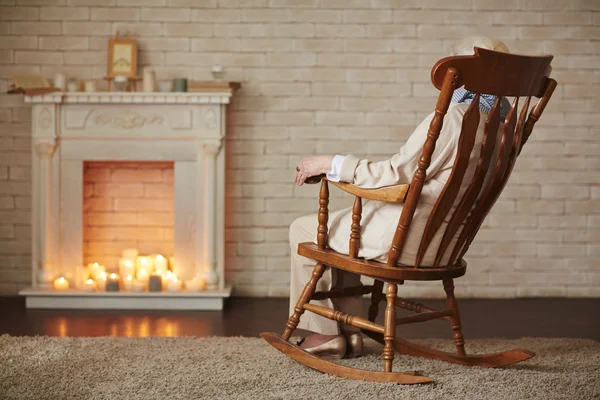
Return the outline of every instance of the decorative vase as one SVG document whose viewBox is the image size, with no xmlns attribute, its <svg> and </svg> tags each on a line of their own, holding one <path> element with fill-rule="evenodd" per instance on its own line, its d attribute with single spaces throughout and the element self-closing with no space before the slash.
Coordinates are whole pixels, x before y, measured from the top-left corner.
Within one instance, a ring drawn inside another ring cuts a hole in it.
<svg viewBox="0 0 600 400">
<path fill-rule="evenodd" d="M 128 79 L 126 76 L 122 75 L 118 75 L 113 78 L 113 82 L 117 91 L 126 91 L 127 89 L 128 83 Z"/>
<path fill-rule="evenodd" d="M 212 75 L 214 80 L 218 81 L 222 81 L 224 78 L 224 74 L 225 76 L 224 70 L 222 66 L 218 64 L 216 64 L 212 67 L 211 72 Z"/>
</svg>

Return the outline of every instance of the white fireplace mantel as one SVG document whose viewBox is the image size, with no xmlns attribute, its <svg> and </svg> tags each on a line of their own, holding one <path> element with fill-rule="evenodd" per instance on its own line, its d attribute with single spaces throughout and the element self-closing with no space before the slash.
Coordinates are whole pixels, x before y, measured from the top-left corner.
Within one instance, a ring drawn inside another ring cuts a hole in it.
<svg viewBox="0 0 600 400">
<path fill-rule="evenodd" d="M 21 291 L 29 308 L 88 308 L 221 309 L 224 298 L 230 295 L 232 288 L 224 283 L 224 166 L 225 108 L 231 97 L 231 93 L 138 93 L 118 92 L 72 93 L 55 92 L 48 94 L 25 97 L 25 102 L 32 104 L 33 153 L 32 157 L 32 218 L 32 287 Z M 185 280 L 200 275 L 210 283 L 209 290 L 199 293 L 179 292 L 175 297 L 164 294 L 149 297 L 150 293 L 86 293 L 81 290 L 83 255 L 82 225 L 83 203 L 83 165 L 84 161 L 174 161 L 175 193 L 175 255 L 178 276 Z M 55 291 L 49 287 L 53 278 L 60 275 L 68 278 L 72 288 L 67 292 Z"/>
</svg>

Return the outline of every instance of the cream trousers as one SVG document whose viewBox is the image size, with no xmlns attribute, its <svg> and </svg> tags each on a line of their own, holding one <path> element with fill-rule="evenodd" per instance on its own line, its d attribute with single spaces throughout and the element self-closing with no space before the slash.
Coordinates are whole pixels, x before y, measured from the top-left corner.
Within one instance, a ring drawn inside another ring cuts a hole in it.
<svg viewBox="0 0 600 400">
<path fill-rule="evenodd" d="M 304 287 L 311 277 L 316 262 L 308 258 L 298 255 L 298 244 L 304 242 L 311 242 L 316 243 L 316 238 L 318 223 L 317 214 L 297 218 L 291 225 L 289 235 L 291 250 L 291 280 L 289 313 L 292 314 L 297 301 L 301 294 Z M 349 332 L 354 332 L 359 330 L 351 326 L 328 319 L 307 311 L 301 316 L 298 328 L 326 335 L 340 335 L 340 329 Z M 346 271 L 328 267 L 317 284 L 316 291 L 325 291 L 337 288 L 357 286 L 361 285 L 360 276 Z M 356 315 L 362 314 L 364 303 L 359 295 L 345 298 L 318 300 L 312 300 L 311 304 L 320 305 Z"/>
</svg>

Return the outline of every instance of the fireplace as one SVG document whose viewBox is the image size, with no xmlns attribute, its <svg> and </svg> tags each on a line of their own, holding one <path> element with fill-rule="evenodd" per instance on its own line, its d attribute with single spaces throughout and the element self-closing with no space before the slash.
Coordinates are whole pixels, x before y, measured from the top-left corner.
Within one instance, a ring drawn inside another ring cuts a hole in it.
<svg viewBox="0 0 600 400">
<path fill-rule="evenodd" d="M 29 308 L 221 309 L 224 298 L 230 295 L 231 287 L 224 282 L 224 164 L 225 108 L 231 98 L 231 93 L 57 93 L 25 97 L 32 105 L 33 157 L 32 287 L 21 291 Z M 116 269 L 120 252 L 134 247 L 142 253 L 164 253 L 172 262 L 173 273 L 182 281 L 199 278 L 207 283 L 207 290 L 177 290 L 169 292 L 85 290 L 85 280 L 89 277 L 88 262 L 103 261 L 108 269 Z M 145 204 L 155 211 L 154 229 L 140 230 L 137 238 L 134 230 L 149 222 L 141 207 Z M 122 227 L 121 232 L 105 227 L 120 221 L 135 227 Z M 60 291 L 55 289 L 54 280 L 60 277 L 65 284 Z M 117 217 L 109 212 L 121 213 Z M 148 176 L 143 178 L 144 169 Z"/>
</svg>

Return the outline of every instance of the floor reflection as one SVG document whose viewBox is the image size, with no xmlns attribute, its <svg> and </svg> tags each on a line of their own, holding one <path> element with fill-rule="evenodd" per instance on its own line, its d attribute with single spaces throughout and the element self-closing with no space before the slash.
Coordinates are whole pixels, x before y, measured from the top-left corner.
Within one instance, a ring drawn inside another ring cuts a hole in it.
<svg viewBox="0 0 600 400">
<path fill-rule="evenodd" d="M 69 336 L 69 325 L 67 319 L 63 317 L 59 317 L 56 322 L 57 330 L 57 336 L 61 337 L 65 337 Z"/>
<path fill-rule="evenodd" d="M 54 315 L 43 318 L 42 329 L 46 335 L 62 337 L 73 336 L 82 336 L 141 337 L 149 337 L 153 336 L 164 337 L 198 336 L 205 337 L 223 335 L 222 326 L 212 319 L 176 315 L 172 316 L 156 315 L 113 315 L 108 314 L 88 315 L 80 315 L 75 316 L 69 313 L 58 316 Z"/>
</svg>

